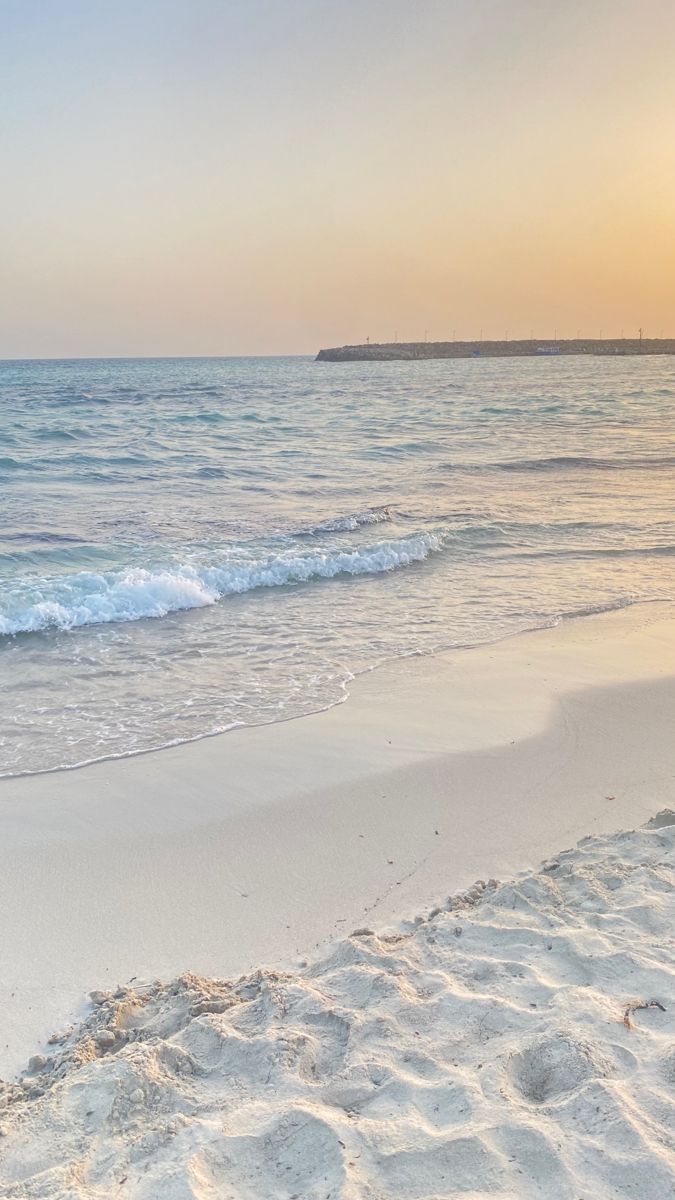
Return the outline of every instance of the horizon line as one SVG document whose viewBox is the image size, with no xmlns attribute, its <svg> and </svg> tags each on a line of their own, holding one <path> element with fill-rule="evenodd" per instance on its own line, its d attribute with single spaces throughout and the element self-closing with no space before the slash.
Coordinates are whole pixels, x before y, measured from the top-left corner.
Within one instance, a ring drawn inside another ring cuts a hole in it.
<svg viewBox="0 0 675 1200">
<path fill-rule="evenodd" d="M 0 364 L 15 363 L 125 361 L 155 361 L 159 360 L 180 361 L 194 359 L 205 360 L 266 359 L 285 358 L 289 359 L 316 358 L 317 350 L 300 353 L 154 354 L 29 355 L 25 356 L 0 356 Z M 536 335 L 525 337 L 493 337 L 430 339 L 348 342 L 318 348 L 323 349 L 339 349 L 347 347 L 406 346 L 422 345 L 499 343 L 512 344 L 542 341 L 555 344 L 567 342 L 675 341 L 675 335 L 648 336 L 643 331 L 641 338 L 638 331 L 637 336 L 601 337 L 580 335 L 569 337 L 543 337 Z"/>
<path fill-rule="evenodd" d="M 160 354 L 58 355 L 34 355 L 18 357 L 14 356 L 8 357 L 0 356 L 0 363 L 59 362 L 131 361 L 145 361 L 168 360 L 175 361 L 195 359 L 207 359 L 292 358 L 313 358 L 315 352 L 291 354 L 289 353 L 269 354 L 184 354 L 178 355 Z"/>
</svg>

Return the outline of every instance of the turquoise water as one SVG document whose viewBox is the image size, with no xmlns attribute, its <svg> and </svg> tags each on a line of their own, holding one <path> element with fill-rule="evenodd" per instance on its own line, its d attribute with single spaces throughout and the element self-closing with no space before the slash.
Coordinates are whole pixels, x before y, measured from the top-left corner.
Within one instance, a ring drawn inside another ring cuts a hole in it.
<svg viewBox="0 0 675 1200">
<path fill-rule="evenodd" d="M 0 363 L 0 775 L 27 772 L 136 752 L 248 724 L 278 720 L 329 706 L 343 698 L 350 678 L 390 658 L 475 644 L 555 622 L 568 615 L 675 597 L 675 364 L 672 358 L 476 360 L 373 364 L 327 364 L 300 358 L 143 360 Z"/>
</svg>

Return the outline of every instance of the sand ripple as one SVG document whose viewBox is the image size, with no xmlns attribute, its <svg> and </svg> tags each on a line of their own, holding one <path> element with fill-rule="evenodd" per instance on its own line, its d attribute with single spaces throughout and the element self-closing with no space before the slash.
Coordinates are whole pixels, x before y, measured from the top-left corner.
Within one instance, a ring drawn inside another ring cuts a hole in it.
<svg viewBox="0 0 675 1200">
<path fill-rule="evenodd" d="M 180 1200 L 438 1200 L 442 1197 L 578 1200 L 660 1200 L 675 1193 L 675 832 L 667 814 L 640 831 L 589 840 L 507 885 L 479 884 L 426 917 L 387 935 L 361 930 L 297 973 L 261 971 L 234 982 L 186 976 L 174 981 L 98 994 L 88 1020 L 35 1059 L 21 1084 L 1 1086 L 0 1192 L 9 1198 Z M 659 1007 L 626 1009 L 656 999 Z"/>
</svg>

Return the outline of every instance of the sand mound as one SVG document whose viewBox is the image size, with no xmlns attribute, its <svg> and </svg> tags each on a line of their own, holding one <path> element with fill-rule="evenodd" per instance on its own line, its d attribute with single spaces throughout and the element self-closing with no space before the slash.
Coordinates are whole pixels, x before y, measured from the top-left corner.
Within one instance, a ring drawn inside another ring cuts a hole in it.
<svg viewBox="0 0 675 1200">
<path fill-rule="evenodd" d="M 35 1059 L 21 1084 L 3 1086 L 0 1188 L 3 1196 L 77 1199 L 119 1196 L 143 1200 L 429 1200 L 452 1196 L 610 1200 L 620 1197 L 660 1200 L 675 1193 L 675 830 L 663 814 L 642 831 L 580 842 L 579 847 L 506 885 L 478 884 L 426 918 L 386 936 L 361 930 L 297 973 L 260 972 L 232 983 L 187 976 L 168 984 L 121 988 L 113 994 L 96 993 L 90 1018 Z"/>
</svg>

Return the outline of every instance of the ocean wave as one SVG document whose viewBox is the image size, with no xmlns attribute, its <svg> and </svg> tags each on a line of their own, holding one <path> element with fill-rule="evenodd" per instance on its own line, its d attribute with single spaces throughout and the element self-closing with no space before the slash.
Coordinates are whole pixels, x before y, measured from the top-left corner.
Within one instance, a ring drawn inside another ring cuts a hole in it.
<svg viewBox="0 0 675 1200">
<path fill-rule="evenodd" d="M 442 548 L 441 538 L 431 533 L 416 533 L 400 539 L 385 540 L 355 549 L 341 551 L 330 549 L 309 554 L 271 554 L 258 558 L 233 554 L 211 563 L 174 562 L 158 569 L 135 567 L 109 572 L 82 572 L 50 578 L 29 576 L 0 591 L 0 634 L 5 636 L 57 628 L 67 630 L 82 626 L 162 617 L 172 612 L 211 606 L 227 596 L 261 588 L 298 584 L 345 575 L 353 576 L 384 573 L 421 561 Z"/>
<path fill-rule="evenodd" d="M 197 478 L 225 478 L 227 474 L 226 470 L 220 466 L 214 466 L 210 467 L 201 467 L 194 472 Z"/>
<path fill-rule="evenodd" d="M 531 459 L 507 460 L 486 464 L 487 469 L 506 471 L 550 471 L 572 469 L 583 469 L 604 471 L 609 470 L 628 470 L 670 467 L 675 466 L 675 457 L 671 455 L 631 456 L 610 458 L 601 456 L 567 456 L 554 456 Z"/>
<path fill-rule="evenodd" d="M 675 544 L 663 543 L 659 544 L 615 547 L 610 546 L 562 547 L 538 549 L 524 549 L 516 548 L 508 554 L 508 558 L 531 559 L 561 559 L 572 558 L 589 560 L 594 559 L 612 559 L 656 557 L 675 557 Z"/>
<path fill-rule="evenodd" d="M 569 455 L 547 456 L 533 458 L 509 459 L 481 462 L 448 461 L 438 464 L 437 470 L 444 474 L 488 475 L 494 472 L 537 473 L 564 471 L 596 471 L 600 472 L 672 469 L 675 465 L 675 456 L 655 454 L 638 456 Z"/>
<path fill-rule="evenodd" d="M 559 620 L 572 620 L 590 616 L 601 615 L 632 607 L 639 603 L 646 603 L 639 598 L 632 596 L 624 596 L 616 599 L 603 602 L 592 603 L 587 605 L 561 612 L 559 616 Z M 667 600 L 653 600 L 648 603 L 667 603 Z"/>
<path fill-rule="evenodd" d="M 380 523 L 392 520 L 395 515 L 394 510 L 389 506 L 381 506 L 359 512 L 325 520 L 302 532 L 311 535 L 334 532 L 346 532 L 353 531 L 361 527 Z"/>
<path fill-rule="evenodd" d="M 37 429 L 32 433 L 36 440 L 60 443 L 78 442 L 83 435 L 83 431 L 79 430 L 70 430 L 46 427 L 48 428 Z"/>
</svg>

